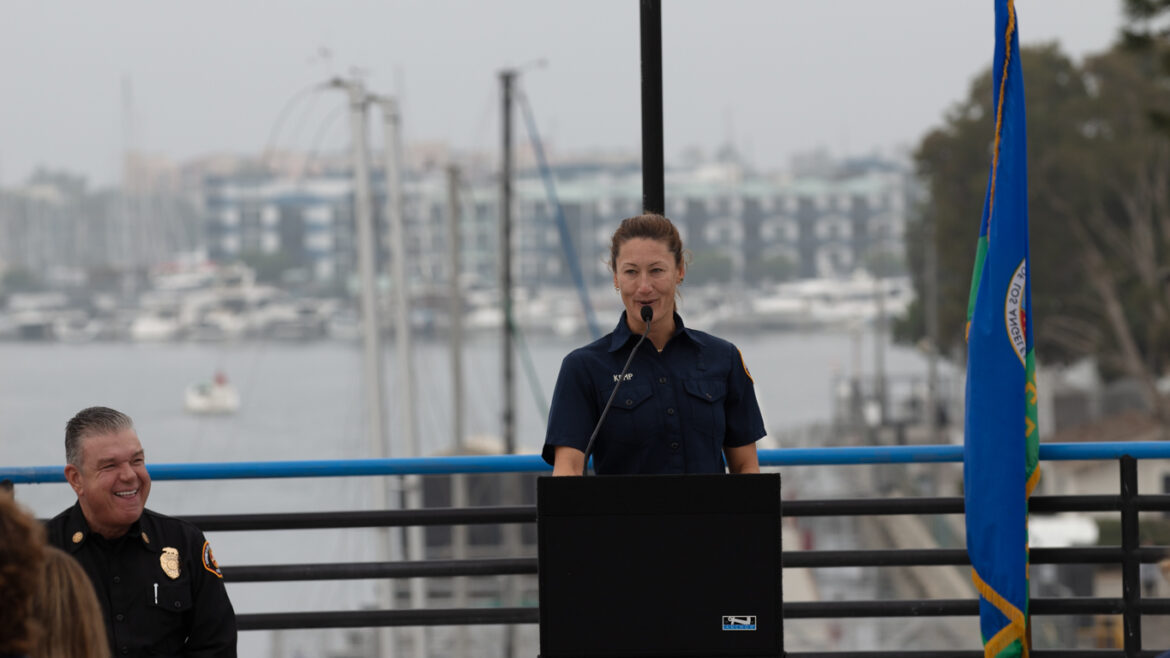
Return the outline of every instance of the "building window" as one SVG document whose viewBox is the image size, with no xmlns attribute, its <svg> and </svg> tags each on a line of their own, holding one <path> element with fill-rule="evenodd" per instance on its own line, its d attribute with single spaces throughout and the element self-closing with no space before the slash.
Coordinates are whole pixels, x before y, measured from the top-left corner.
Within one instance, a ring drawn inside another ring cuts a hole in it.
<svg viewBox="0 0 1170 658">
<path fill-rule="evenodd" d="M 795 220 L 781 216 L 775 216 L 766 219 L 761 223 L 760 232 L 760 238 L 765 241 L 771 242 L 780 241 L 794 243 L 798 241 L 799 235 L 799 225 Z"/>
<path fill-rule="evenodd" d="M 708 244 L 717 245 L 730 245 L 742 242 L 743 236 L 742 224 L 734 218 L 725 217 L 708 222 L 704 228 L 704 239 Z"/>
<path fill-rule="evenodd" d="M 304 215 L 307 224 L 318 225 L 322 226 L 330 224 L 333 218 L 333 209 L 328 206 L 313 206 L 305 210 Z"/>
<path fill-rule="evenodd" d="M 852 236 L 852 224 L 848 218 L 834 215 L 829 215 L 818 218 L 815 223 L 815 234 L 818 240 L 825 241 L 850 240 Z"/>
<path fill-rule="evenodd" d="M 228 208 L 220 213 L 220 223 L 225 226 L 237 226 L 240 222 L 240 210 L 237 208 Z"/>
<path fill-rule="evenodd" d="M 222 236 L 221 243 L 221 247 L 224 252 L 231 255 L 237 255 L 240 250 L 240 237 L 235 234 Z"/>
</svg>

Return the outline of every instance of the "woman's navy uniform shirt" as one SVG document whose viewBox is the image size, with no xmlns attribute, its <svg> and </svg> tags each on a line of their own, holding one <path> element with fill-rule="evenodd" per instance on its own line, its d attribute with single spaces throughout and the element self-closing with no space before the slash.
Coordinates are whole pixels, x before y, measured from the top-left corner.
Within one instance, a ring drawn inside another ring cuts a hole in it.
<svg viewBox="0 0 1170 658">
<path fill-rule="evenodd" d="M 663 473 L 719 473 L 725 470 L 722 448 L 748 445 L 766 435 L 752 380 L 737 348 L 731 343 L 706 333 L 686 328 L 678 313 L 674 314 L 675 333 L 660 354 L 650 343 L 639 348 L 593 446 L 594 468 L 600 474 Z M 569 446 L 583 451 L 620 373 L 640 335 L 630 332 L 624 311 L 614 332 L 564 357 L 553 395 L 542 458 L 552 465 L 557 446 Z"/>
</svg>

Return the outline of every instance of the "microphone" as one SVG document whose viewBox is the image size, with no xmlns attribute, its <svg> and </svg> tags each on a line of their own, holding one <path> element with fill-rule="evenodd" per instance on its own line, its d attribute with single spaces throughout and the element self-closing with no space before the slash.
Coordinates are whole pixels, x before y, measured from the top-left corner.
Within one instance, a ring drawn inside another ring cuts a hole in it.
<svg viewBox="0 0 1170 658">
<path fill-rule="evenodd" d="M 653 316 L 653 311 L 651 306 L 645 305 L 641 307 L 640 316 L 642 320 L 646 323 L 646 331 L 648 334 L 649 326 Z"/>
<path fill-rule="evenodd" d="M 604 407 L 600 417 L 590 437 L 585 450 L 582 476 L 587 475 L 590 454 L 596 438 L 621 384 L 624 380 L 629 367 L 636 352 L 648 335 L 653 314 L 651 306 L 642 306 L 640 313 L 641 318 L 645 323 L 645 330 L 632 350 L 623 368 L 616 381 L 615 386 Z"/>
</svg>

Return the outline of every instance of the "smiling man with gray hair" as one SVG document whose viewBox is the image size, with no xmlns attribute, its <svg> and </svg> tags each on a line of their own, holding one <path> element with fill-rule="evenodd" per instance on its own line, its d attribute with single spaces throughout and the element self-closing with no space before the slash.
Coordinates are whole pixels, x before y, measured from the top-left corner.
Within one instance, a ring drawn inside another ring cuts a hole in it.
<svg viewBox="0 0 1170 658">
<path fill-rule="evenodd" d="M 77 558 L 94 584 L 104 615 L 112 656 L 170 656 L 190 658 L 236 658 L 237 633 L 235 615 L 211 549 L 202 532 L 192 524 L 144 509 L 152 485 L 142 446 L 129 416 L 108 407 L 91 407 L 78 412 L 66 425 L 66 479 L 77 495 L 77 503 L 48 522 L 49 542 Z"/>
</svg>

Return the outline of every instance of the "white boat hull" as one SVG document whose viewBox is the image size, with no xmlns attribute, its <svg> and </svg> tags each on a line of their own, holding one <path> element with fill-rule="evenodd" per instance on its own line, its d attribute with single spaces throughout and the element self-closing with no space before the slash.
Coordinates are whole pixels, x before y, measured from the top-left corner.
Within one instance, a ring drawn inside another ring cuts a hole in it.
<svg viewBox="0 0 1170 658">
<path fill-rule="evenodd" d="M 222 414 L 231 414 L 238 411 L 240 404 L 239 394 L 231 384 L 211 384 L 203 383 L 189 386 L 185 394 L 185 410 L 190 413 L 211 415 Z"/>
</svg>

